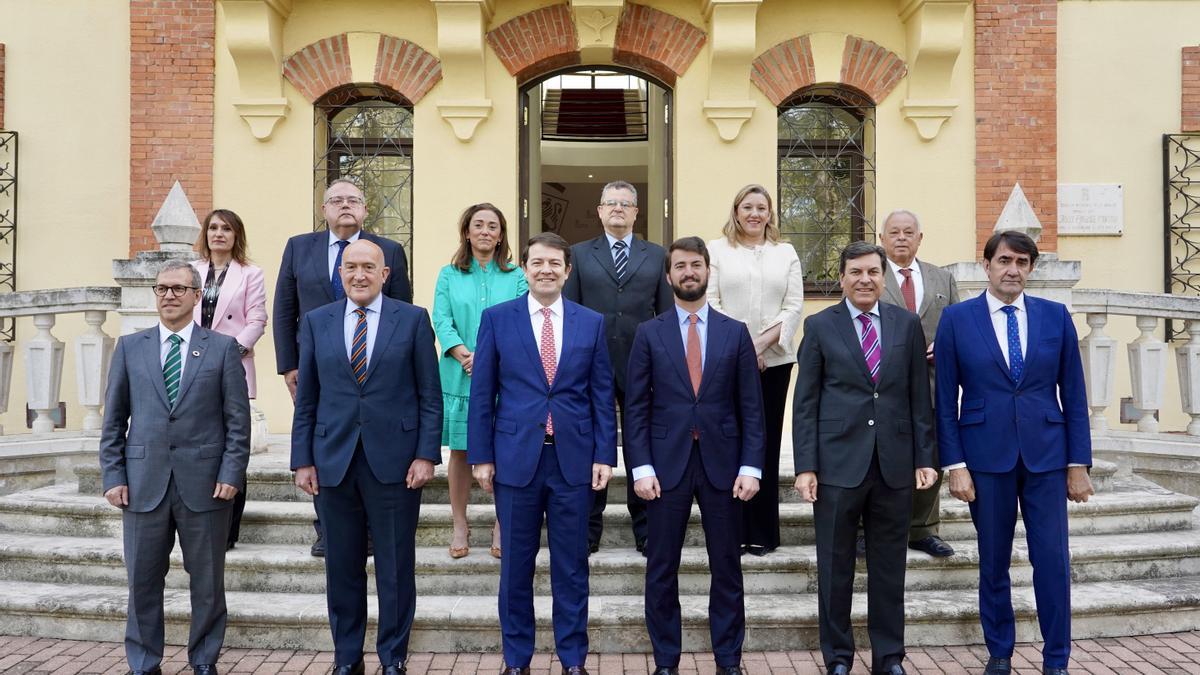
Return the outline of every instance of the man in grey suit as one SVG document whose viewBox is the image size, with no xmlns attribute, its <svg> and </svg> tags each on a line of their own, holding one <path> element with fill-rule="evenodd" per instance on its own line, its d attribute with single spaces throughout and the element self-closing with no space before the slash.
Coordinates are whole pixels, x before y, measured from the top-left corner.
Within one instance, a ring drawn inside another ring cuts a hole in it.
<svg viewBox="0 0 1200 675">
<path fill-rule="evenodd" d="M 99 453 L 105 499 L 123 511 L 123 540 L 129 587 L 125 648 L 132 675 L 158 675 L 164 647 L 163 590 L 176 531 L 190 581 L 192 616 L 187 650 L 189 662 L 198 675 L 214 675 L 227 621 L 223 573 L 233 497 L 243 488 L 249 453 L 249 397 L 236 340 L 201 327 L 193 323 L 193 308 L 200 298 L 201 282 L 197 271 L 184 261 L 169 261 L 159 270 L 154 288 L 160 325 L 120 338 L 111 361 Z"/>
<path fill-rule="evenodd" d="M 636 189 L 627 181 L 614 181 L 604 186 L 597 211 L 605 232 L 600 236 L 572 246 L 573 267 L 562 292 L 565 298 L 602 314 L 605 319 L 607 344 L 613 368 L 615 397 L 622 414 L 622 429 L 624 422 L 624 400 L 626 371 L 630 350 L 638 325 L 674 307 L 673 295 L 664 273 L 665 250 L 660 246 L 635 237 L 633 231 L 638 211 Z M 627 478 L 627 498 L 637 551 L 645 553 L 646 528 L 645 503 L 632 491 L 632 478 Z M 607 502 L 607 488 L 594 493 L 594 500 L 589 519 L 589 552 L 598 551 L 603 525 L 602 515 Z M 622 444 L 627 436 L 622 433 Z"/>
<path fill-rule="evenodd" d="M 895 210 L 885 219 L 881 239 L 888 260 L 883 301 L 902 307 L 918 315 L 927 346 L 927 357 L 930 367 L 930 391 L 933 395 L 933 342 L 942 313 L 946 307 L 959 301 L 956 285 L 952 276 L 941 268 L 915 258 L 923 236 L 918 217 L 911 211 Z M 914 492 L 912 514 L 909 531 L 909 547 L 936 557 L 948 557 L 954 554 L 954 548 L 939 536 L 940 518 L 940 490 L 942 475 L 939 470 L 937 479 L 931 489 Z M 940 467 L 935 438 L 932 467 Z"/>
</svg>

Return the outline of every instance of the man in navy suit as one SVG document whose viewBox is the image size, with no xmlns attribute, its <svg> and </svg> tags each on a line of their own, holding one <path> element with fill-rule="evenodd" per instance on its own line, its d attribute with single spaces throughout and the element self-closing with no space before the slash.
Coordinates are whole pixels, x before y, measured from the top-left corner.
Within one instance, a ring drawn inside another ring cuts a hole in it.
<svg viewBox="0 0 1200 675">
<path fill-rule="evenodd" d="M 327 528 L 326 582 L 337 675 L 360 675 L 367 618 L 366 548 L 368 531 L 375 541 L 375 567 L 379 606 L 377 653 L 386 675 L 404 674 L 409 634 L 415 611 L 415 538 L 422 488 L 441 459 L 442 397 L 432 328 L 426 310 L 381 295 L 388 273 L 381 248 L 369 241 L 357 241 L 344 249 L 340 271 L 347 298 L 307 313 L 301 323 L 298 385 L 292 435 L 291 465 L 297 486 L 313 496 L 319 516 Z"/>
<path fill-rule="evenodd" d="M 626 385 L 626 426 L 630 441 L 626 444 L 636 494 L 646 501 L 648 531 L 645 613 L 658 675 L 676 674 L 680 658 L 682 632 L 678 591 L 678 570 L 693 498 L 699 501 L 711 573 L 709 620 L 715 663 L 719 673 L 739 674 L 745 624 L 743 587 L 740 563 L 742 503 L 757 494 L 764 461 L 762 399 L 756 352 L 746 325 L 709 308 L 706 297 L 709 263 L 708 249 L 700 237 L 685 237 L 671 244 L 664 266 L 674 297 L 674 308 L 638 326 L 630 354 Z"/>
<path fill-rule="evenodd" d="M 530 238 L 520 258 L 530 291 L 516 299 L 486 309 L 482 314 L 474 360 L 469 411 L 467 458 L 482 489 L 494 494 L 503 547 L 498 605 L 505 665 L 501 673 L 527 674 L 535 645 L 533 578 L 544 518 L 548 534 L 556 649 L 564 673 L 582 673 L 588 650 L 588 520 L 593 491 L 605 489 L 616 461 L 616 435 L 613 376 L 607 351 L 603 316 L 561 297 L 562 288 L 571 270 L 570 246 L 558 234 L 542 233 Z"/>
<path fill-rule="evenodd" d="M 316 308 L 346 298 L 346 293 L 338 271 L 346 246 L 360 239 L 371 241 L 383 251 L 384 263 L 391 271 L 384 282 L 383 295 L 411 303 L 412 293 L 408 278 L 405 252 L 399 243 L 361 231 L 367 212 L 364 194 L 355 183 L 347 179 L 335 179 L 328 187 L 324 195 L 323 212 L 328 231 L 319 231 L 291 237 L 286 244 L 276 288 L 272 321 L 277 370 L 283 376 L 291 396 L 295 401 L 299 360 L 298 328 L 301 320 L 306 313 Z M 311 550 L 313 556 L 323 556 L 325 549 L 319 520 L 314 520 L 317 538 Z"/>
<path fill-rule="evenodd" d="M 938 436 L 942 463 L 949 472 L 950 494 L 968 503 L 978 537 L 980 564 L 980 617 L 990 657 L 985 674 L 1010 673 L 1016 623 L 1011 602 L 1009 568 L 1018 502 L 1026 530 L 1038 617 L 1043 640 L 1043 671 L 1052 675 L 1066 674 L 1071 645 L 1067 500 L 1084 503 L 1094 492 L 1087 472 L 1092 462 L 1085 385 L 1076 332 L 1068 309 L 1062 304 L 1025 295 L 1024 286 L 1039 254 L 1035 242 L 1025 234 L 1010 231 L 994 234 L 984 246 L 984 267 L 990 282 L 986 291 L 975 298 L 946 308 L 935 341 Z"/>
</svg>

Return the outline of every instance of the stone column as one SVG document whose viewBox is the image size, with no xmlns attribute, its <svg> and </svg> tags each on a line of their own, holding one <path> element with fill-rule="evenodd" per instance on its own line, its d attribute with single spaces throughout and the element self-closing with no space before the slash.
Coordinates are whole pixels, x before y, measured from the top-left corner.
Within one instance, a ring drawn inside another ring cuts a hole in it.
<svg viewBox="0 0 1200 675">
<path fill-rule="evenodd" d="M 84 312 L 84 318 L 88 326 L 88 330 L 75 340 L 76 373 L 80 405 L 86 410 L 82 425 L 83 432 L 96 432 L 100 430 L 102 422 L 101 409 L 103 405 L 109 365 L 114 347 L 114 339 L 103 332 L 102 327 L 107 313 L 102 310 L 89 310 Z"/>
<path fill-rule="evenodd" d="M 26 370 L 28 405 L 37 414 L 32 426 L 32 433 L 48 433 L 53 431 L 54 423 L 51 413 L 58 408 L 64 353 L 64 343 L 53 336 L 50 331 L 55 324 L 56 318 L 55 314 L 40 314 L 33 317 L 33 322 L 37 332 L 25 345 Z"/>
<path fill-rule="evenodd" d="M 8 409 L 11 384 L 14 350 L 11 344 L 0 341 L 0 414 L 6 413 Z M 3 426 L 0 426 L 0 435 L 3 435 Z"/>
<path fill-rule="evenodd" d="M 1176 349 L 1179 385 L 1183 412 L 1191 416 L 1191 420 L 1186 430 L 1189 435 L 1200 436 L 1200 320 L 1188 320 L 1186 329 L 1190 337 L 1189 341 Z"/>
<path fill-rule="evenodd" d="M 1105 433 L 1108 429 L 1105 411 L 1111 403 L 1114 386 L 1116 358 L 1115 353 L 1117 341 L 1103 333 L 1109 316 L 1103 313 L 1087 313 L 1086 320 L 1091 329 L 1087 336 L 1080 340 L 1079 347 L 1084 368 L 1087 396 L 1091 413 L 1091 428 L 1094 433 Z"/>
<path fill-rule="evenodd" d="M 1137 424 L 1138 432 L 1154 433 L 1158 431 L 1158 422 L 1155 418 L 1155 412 L 1162 407 L 1165 377 L 1167 345 L 1152 334 L 1160 320 L 1154 316 L 1136 316 L 1136 324 L 1142 335 L 1127 346 L 1130 368 L 1133 405 L 1141 411 L 1142 415 Z"/>
</svg>

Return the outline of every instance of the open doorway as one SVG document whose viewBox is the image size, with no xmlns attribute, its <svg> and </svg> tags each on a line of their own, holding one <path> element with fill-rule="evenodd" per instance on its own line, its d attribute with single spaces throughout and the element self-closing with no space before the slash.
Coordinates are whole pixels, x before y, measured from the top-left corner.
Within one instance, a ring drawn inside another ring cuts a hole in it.
<svg viewBox="0 0 1200 675">
<path fill-rule="evenodd" d="M 582 66 L 549 74 L 522 87 L 520 97 L 521 144 L 520 157 L 521 210 L 520 233 L 522 240 L 541 231 L 555 231 L 573 244 L 595 237 L 601 230 L 596 211 L 603 185 L 615 180 L 626 180 L 638 188 L 639 214 L 635 234 L 658 244 L 672 241 L 671 146 L 671 91 L 656 79 L 614 66 Z"/>
</svg>

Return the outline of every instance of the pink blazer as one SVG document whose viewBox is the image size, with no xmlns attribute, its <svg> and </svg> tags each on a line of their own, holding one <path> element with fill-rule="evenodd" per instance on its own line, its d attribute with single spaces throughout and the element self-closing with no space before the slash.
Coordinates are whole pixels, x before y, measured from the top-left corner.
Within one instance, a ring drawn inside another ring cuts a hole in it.
<svg viewBox="0 0 1200 675">
<path fill-rule="evenodd" d="M 234 337 L 240 344 L 251 350 L 241 361 L 245 370 L 250 399 L 256 398 L 256 376 L 252 349 L 264 333 L 267 319 L 263 271 L 255 265 L 242 265 L 232 260 L 219 294 L 211 328 L 217 332 Z M 198 260 L 191 263 L 199 272 L 202 285 L 207 276 L 209 267 L 208 261 Z M 198 302 L 194 310 L 194 320 L 198 325 L 201 321 L 202 303 Z"/>
</svg>

